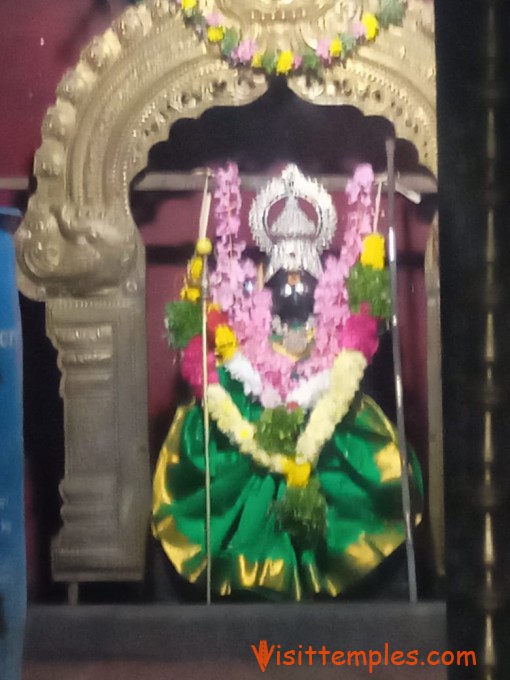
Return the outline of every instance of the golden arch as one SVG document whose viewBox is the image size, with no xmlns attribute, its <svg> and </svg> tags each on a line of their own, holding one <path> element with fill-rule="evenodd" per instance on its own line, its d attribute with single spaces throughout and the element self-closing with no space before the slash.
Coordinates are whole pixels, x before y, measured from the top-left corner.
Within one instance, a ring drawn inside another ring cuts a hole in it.
<svg viewBox="0 0 510 680">
<path fill-rule="evenodd" d="M 48 111 L 42 126 L 43 142 L 36 155 L 34 172 L 37 178 L 37 191 L 31 202 L 17 240 L 21 289 L 32 297 L 43 299 L 61 294 L 84 294 L 118 285 L 132 272 L 139 240 L 129 209 L 128 190 L 131 179 L 145 166 L 150 147 L 165 138 L 172 123 L 182 116 L 195 117 L 211 106 L 250 103 L 267 89 L 265 78 L 247 69 L 231 70 L 216 50 L 200 42 L 168 0 L 153 0 L 126 11 L 103 36 L 96 39 L 83 51 L 77 67 L 66 74 L 57 89 L 57 102 Z M 290 79 L 290 86 L 300 97 L 316 103 L 353 104 L 367 115 L 383 115 L 393 122 L 398 135 L 415 143 L 423 163 L 435 171 L 437 162 L 436 133 L 434 48 L 433 38 L 421 23 L 419 9 L 410 8 L 403 27 L 383 32 L 374 45 L 362 48 L 352 60 L 326 71 L 323 82 L 309 82 L 303 77 Z M 289 20 L 289 34 L 296 28 Z"/>
<path fill-rule="evenodd" d="M 145 265 L 144 248 L 129 208 L 129 184 L 146 165 L 150 147 L 167 137 L 170 126 L 181 117 L 197 117 L 209 107 L 249 103 L 267 91 L 266 77 L 246 68 L 231 69 L 215 48 L 203 44 L 185 24 L 173 1 L 149 0 L 128 10 L 105 33 L 86 46 L 76 67 L 64 76 L 57 89 L 57 100 L 47 113 L 42 126 L 42 145 L 36 153 L 34 171 L 38 185 L 16 237 L 19 287 L 27 296 L 47 302 L 47 333 L 59 351 L 66 430 L 66 475 L 61 487 L 63 527 L 52 549 L 54 577 L 66 581 L 140 578 L 143 572 L 143 549 L 150 505 L 146 415 L 147 411 L 144 309 Z M 288 84 L 301 97 L 317 104 L 355 105 L 366 115 L 383 115 L 395 125 L 398 136 L 414 142 L 422 162 L 435 172 L 437 163 L 434 42 L 426 1 L 410 0 L 403 27 L 382 31 L 376 43 L 362 48 L 346 63 L 327 70 L 320 82 L 293 76 Z M 285 25 L 291 43 L 308 18 L 300 0 L 299 21 L 290 11 Z M 309 18 L 308 33 L 320 30 Z M 318 3 L 310 0 L 310 18 Z"/>
</svg>

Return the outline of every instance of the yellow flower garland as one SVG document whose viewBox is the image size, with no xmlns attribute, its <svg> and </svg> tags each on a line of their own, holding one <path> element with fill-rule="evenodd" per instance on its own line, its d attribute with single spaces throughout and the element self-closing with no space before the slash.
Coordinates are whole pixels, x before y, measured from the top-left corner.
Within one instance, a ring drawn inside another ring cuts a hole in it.
<svg viewBox="0 0 510 680">
<path fill-rule="evenodd" d="M 364 28 L 364 32 L 346 33 L 344 42 L 339 34 L 333 38 L 329 47 L 329 60 L 317 52 L 295 52 L 291 49 L 261 50 L 257 49 L 251 60 L 251 67 L 264 70 L 269 74 L 275 73 L 286 76 L 300 69 L 318 73 L 322 67 L 341 58 L 346 57 L 365 42 L 374 42 L 382 26 L 386 28 L 391 25 L 401 25 L 401 19 L 406 10 L 406 0 L 396 0 L 394 10 L 389 16 L 384 1 L 380 0 L 378 13 L 363 12 L 360 21 Z M 221 54 L 237 67 L 239 62 L 236 51 L 240 44 L 246 41 L 238 29 L 223 23 L 223 17 L 214 12 L 208 17 L 209 5 L 201 0 L 178 0 L 185 18 L 206 42 L 215 45 L 221 45 Z M 248 55 L 242 65 L 248 65 L 250 61 Z"/>
<path fill-rule="evenodd" d="M 189 287 L 185 285 L 180 292 L 180 296 L 181 300 L 192 302 L 196 302 L 200 299 L 201 293 L 199 288 L 193 286 Z"/>
<path fill-rule="evenodd" d="M 312 469 L 316 464 L 320 453 L 324 445 L 331 437 L 336 427 L 346 415 L 355 396 L 367 365 L 367 361 L 363 354 L 357 351 L 344 349 L 336 356 L 331 375 L 331 388 L 318 402 L 312 412 L 307 425 L 297 442 L 295 460 L 282 454 L 271 455 L 259 447 L 256 441 L 256 427 L 244 418 L 230 396 L 220 384 L 210 384 L 207 391 L 209 412 L 218 427 L 243 454 L 250 455 L 256 463 L 271 470 L 286 476 L 289 486 L 303 487 L 307 485 Z"/>
</svg>

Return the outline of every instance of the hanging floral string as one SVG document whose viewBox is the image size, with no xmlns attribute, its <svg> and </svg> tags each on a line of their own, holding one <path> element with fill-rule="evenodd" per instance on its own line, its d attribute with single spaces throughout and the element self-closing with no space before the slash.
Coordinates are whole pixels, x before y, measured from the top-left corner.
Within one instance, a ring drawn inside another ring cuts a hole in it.
<svg viewBox="0 0 510 680">
<path fill-rule="evenodd" d="M 309 47 L 300 52 L 287 49 L 262 50 L 256 41 L 244 38 L 238 30 L 228 26 L 224 17 L 218 12 L 204 13 L 200 0 L 172 0 L 180 9 L 187 24 L 193 28 L 199 37 L 207 43 L 218 47 L 221 55 L 233 66 L 246 66 L 264 71 L 268 74 L 287 75 L 298 73 L 318 73 L 323 69 L 348 58 L 361 46 L 375 41 L 381 29 L 386 29 L 391 26 L 401 26 L 406 12 L 406 0 L 379 0 L 376 12 L 366 11 L 362 5 L 358 13 L 353 18 L 345 32 L 336 35 L 320 37 L 315 48 Z"/>
<path fill-rule="evenodd" d="M 368 247 L 373 249 L 369 240 L 364 247 L 364 238 L 372 230 L 374 174 L 370 165 L 360 165 L 346 187 L 348 202 L 354 208 L 350 213 L 340 258 L 330 256 L 326 261 L 324 271 L 316 287 L 314 301 L 314 312 L 316 320 L 316 335 L 310 358 L 297 364 L 290 358 L 275 351 L 271 344 L 271 293 L 267 290 L 258 290 L 256 286 L 256 268 L 249 259 L 241 259 L 246 243 L 235 240 L 239 230 L 240 191 L 237 170 L 231 165 L 217 174 L 216 213 L 219 238 L 216 249 L 217 267 L 211 278 L 214 299 L 228 314 L 231 325 L 237 336 L 243 359 L 234 357 L 224 365 L 232 376 L 245 384 L 247 392 L 259 397 L 263 405 L 269 408 L 295 401 L 301 405 L 311 406 L 317 397 L 329 384 L 327 375 L 320 373 L 331 369 L 335 357 L 344 345 L 341 331 L 351 315 L 346 281 L 353 266 Z M 359 347 L 373 347 L 374 324 L 366 322 L 357 325 L 360 336 Z M 352 349 L 353 322 L 346 339 Z M 358 307 L 353 311 L 366 314 L 366 307 L 362 310 Z"/>
</svg>

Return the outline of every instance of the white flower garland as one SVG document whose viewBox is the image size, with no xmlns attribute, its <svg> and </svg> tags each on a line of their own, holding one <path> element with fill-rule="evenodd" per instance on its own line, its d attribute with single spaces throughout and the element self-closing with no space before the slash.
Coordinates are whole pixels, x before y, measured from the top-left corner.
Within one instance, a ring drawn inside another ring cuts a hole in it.
<svg viewBox="0 0 510 680">
<path fill-rule="evenodd" d="M 314 465 L 323 446 L 331 438 L 337 425 L 346 415 L 357 392 L 367 366 L 367 360 L 361 352 L 343 349 L 336 357 L 331 374 L 331 389 L 319 399 L 312 412 L 306 428 L 298 439 L 296 446 L 296 463 L 302 463 L 307 462 Z"/>
<path fill-rule="evenodd" d="M 293 389 L 287 396 L 286 403 L 296 403 L 304 409 L 308 411 L 316 404 L 320 397 L 330 389 L 331 385 L 331 369 L 321 371 L 307 379 L 301 380 L 296 388 Z"/>
<path fill-rule="evenodd" d="M 315 405 L 320 397 L 331 387 L 331 370 L 324 370 L 309 378 L 300 380 L 299 384 L 288 394 L 285 400 L 286 404 L 296 404 L 308 411 Z M 263 386 L 262 379 L 259 372 L 254 368 L 249 360 L 239 349 L 230 360 L 224 362 L 223 366 L 232 378 L 242 383 L 245 395 L 260 398 Z M 268 396 L 273 396 L 274 406 L 283 404 L 282 400 L 276 389 L 269 395 L 266 387 L 266 401 L 271 401 Z"/>
<path fill-rule="evenodd" d="M 230 360 L 224 362 L 223 366 L 228 372 L 232 378 L 242 383 L 244 388 L 244 392 L 247 396 L 252 395 L 256 397 L 260 397 L 262 390 L 262 380 L 259 372 L 254 369 L 250 361 L 239 349 Z"/>
<path fill-rule="evenodd" d="M 321 396 L 313 409 L 306 427 L 297 441 L 295 463 L 300 464 L 308 463 L 314 467 L 317 463 L 320 452 L 325 444 L 332 436 L 336 427 L 346 415 L 357 392 L 368 362 L 363 354 L 357 351 L 344 349 L 336 356 L 331 373 L 331 385 L 328 391 Z M 281 454 L 269 454 L 257 445 L 255 425 L 244 418 L 226 390 L 220 384 L 211 384 L 208 388 L 208 403 L 210 415 L 215 421 L 218 427 L 243 454 L 250 455 L 256 463 L 277 473 L 283 473 L 288 457 Z"/>
</svg>

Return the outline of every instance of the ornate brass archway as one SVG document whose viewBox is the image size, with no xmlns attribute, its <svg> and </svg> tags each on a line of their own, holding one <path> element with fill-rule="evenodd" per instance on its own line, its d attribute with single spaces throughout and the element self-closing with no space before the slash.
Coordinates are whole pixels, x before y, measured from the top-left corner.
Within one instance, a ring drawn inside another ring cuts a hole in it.
<svg viewBox="0 0 510 680">
<path fill-rule="evenodd" d="M 63 527 L 53 546 L 54 578 L 67 581 L 139 579 L 143 575 L 145 539 L 150 508 L 150 492 L 147 426 L 144 247 L 130 211 L 129 188 L 132 178 L 145 167 L 150 147 L 166 138 L 170 126 L 181 117 L 196 117 L 211 106 L 249 104 L 267 89 L 265 77 L 247 68 L 231 69 L 214 47 L 206 46 L 184 22 L 176 5 L 168 0 L 150 0 L 127 10 L 107 31 L 87 45 L 76 68 L 66 74 L 57 88 L 57 102 L 48 110 L 42 126 L 42 144 L 35 157 L 36 190 L 16 237 L 19 285 L 24 294 L 47 304 L 47 332 L 59 353 L 59 366 L 62 372 L 61 393 L 65 403 L 66 471 L 61 487 Z M 423 163 L 437 170 L 434 43 L 430 4 L 424 0 L 410 0 L 403 26 L 382 31 L 374 45 L 362 47 L 347 62 L 327 69 L 321 81 L 292 76 L 288 84 L 301 97 L 318 104 L 352 104 L 368 115 L 382 115 L 394 123 L 398 135 L 415 143 Z M 264 0 L 236 0 L 235 13 L 229 0 L 218 0 L 217 5 L 239 25 L 270 41 L 312 41 L 338 11 L 356 1 L 287 0 L 279 10 Z"/>
</svg>

